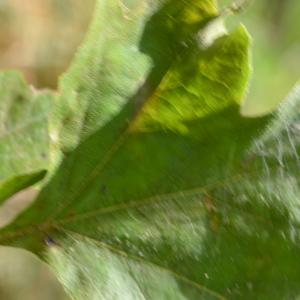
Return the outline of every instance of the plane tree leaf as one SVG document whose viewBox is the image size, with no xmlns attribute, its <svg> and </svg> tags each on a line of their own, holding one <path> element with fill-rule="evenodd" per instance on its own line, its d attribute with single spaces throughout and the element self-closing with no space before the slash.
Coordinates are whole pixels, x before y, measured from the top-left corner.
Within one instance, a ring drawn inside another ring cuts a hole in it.
<svg viewBox="0 0 300 300">
<path fill-rule="evenodd" d="M 150 9 L 148 1 L 131 1 L 129 9 L 123 1 L 97 1 L 94 18 L 85 41 L 75 57 L 73 62 L 69 69 L 62 77 L 60 81 L 60 95 L 54 116 L 58 123 L 57 130 L 62 151 L 68 151 L 76 146 L 84 136 L 88 135 L 107 122 L 114 114 L 118 113 L 127 98 L 132 95 L 145 78 L 149 64 L 146 56 L 139 52 L 137 47 L 143 24 Z"/>
<path fill-rule="evenodd" d="M 241 168 L 241 160 L 253 137 L 265 123 L 264 119 L 246 119 L 239 114 L 239 103 L 244 96 L 249 72 L 249 60 L 248 56 L 249 38 L 242 25 L 232 33 L 217 40 L 211 48 L 202 51 L 196 44 L 190 46 L 184 55 L 178 57 L 152 95 L 140 106 L 131 100 L 118 115 L 76 148 L 64 161 L 51 182 L 41 193 L 35 203 L 12 224 L 3 230 L 1 236 L 2 243 L 23 247 L 40 254 L 45 246 L 44 240 L 51 243 L 71 234 L 92 240 L 92 245 L 84 243 L 84 247 L 98 248 L 101 255 L 120 267 L 121 272 L 132 278 L 136 288 L 140 287 L 139 293 L 148 293 L 148 299 L 155 299 L 153 288 L 160 283 L 155 280 L 160 273 L 167 286 L 158 288 L 168 297 L 172 297 L 172 286 L 178 288 L 178 299 L 198 299 L 200 294 L 205 293 L 212 298 L 222 298 L 220 293 L 225 293 L 222 286 L 215 286 L 211 289 L 202 288 L 204 274 L 201 268 L 201 257 L 210 228 L 207 224 L 207 213 L 205 209 L 203 198 L 210 186 L 217 186 Z M 139 278 L 130 276 L 144 265 L 145 277 Z M 103 269 L 103 284 L 108 281 Z M 151 279 L 147 288 L 147 273 Z M 108 262 L 103 268 L 111 267 Z M 120 289 L 115 295 L 123 294 Z M 124 128 L 124 118 L 128 120 Z M 135 293 L 128 297 L 135 298 Z M 132 293 L 139 292 L 132 289 Z"/>
<path fill-rule="evenodd" d="M 52 122 L 54 122 L 61 149 L 65 152 L 72 150 L 76 145 L 107 123 L 120 112 L 130 97 L 135 94 L 137 89 L 141 88 L 139 99 L 150 92 L 158 83 L 178 53 L 193 34 L 197 32 L 204 24 L 217 15 L 216 2 L 211 0 L 199 0 L 189 3 L 185 1 L 171 0 L 166 1 L 156 0 L 143 0 L 102 1 L 98 0 L 96 4 L 95 15 L 85 41 L 75 57 L 71 67 L 62 77 L 60 81 L 60 94 Z M 144 84 L 149 72 L 154 73 L 149 78 L 146 84 Z"/>
<path fill-rule="evenodd" d="M 47 92 L 34 92 L 24 81 L 20 74 L 16 72 L 4 72 L 0 74 L 0 202 L 4 200 L 16 192 L 31 185 L 40 180 L 45 176 L 44 171 L 48 166 L 48 157 L 49 153 L 48 146 L 49 138 L 47 122 L 51 104 L 51 95 Z"/>
<path fill-rule="evenodd" d="M 95 92 L 100 81 L 93 75 L 84 83 L 86 92 L 78 95 L 70 88 L 70 98 L 61 100 L 70 119 L 70 125 L 62 124 L 61 139 L 66 141 L 65 148 L 70 151 L 48 185 L 44 187 L 35 202 L 12 223 L 0 231 L 0 244 L 22 247 L 49 261 L 72 296 L 76 299 L 265 299 L 298 298 L 300 266 L 297 259 L 299 250 L 298 225 L 298 147 L 299 132 L 297 109 L 300 103 L 298 87 L 276 115 L 258 118 L 245 118 L 240 113 L 240 102 L 244 98 L 249 75 L 249 37 L 244 27 L 240 26 L 233 32 L 218 39 L 210 47 L 203 49 L 198 46 L 196 34 L 216 14 L 210 10 L 199 19 L 203 8 L 215 7 L 213 1 L 196 1 L 194 5 L 184 1 L 168 1 L 157 6 L 148 19 L 139 41 L 141 50 L 153 60 L 147 77 L 142 76 L 144 84 L 137 92 L 136 78 L 130 81 L 134 88 L 123 95 L 113 83 L 111 93 L 89 92 L 94 84 Z M 90 68 L 94 73 L 95 61 L 84 60 L 86 67 L 80 66 L 74 74 L 74 86 Z M 99 100 L 99 123 L 89 126 L 92 102 Z M 109 13 L 114 12 L 118 1 L 102 1 Z M 94 56 L 106 61 L 109 50 Z M 118 109 L 114 110 L 103 108 L 110 100 Z M 114 92 L 122 97 L 114 103 Z M 163 43 L 164 37 L 170 37 L 169 43 Z M 151 45 L 151 36 L 158 46 Z M 108 76 L 103 82 L 113 82 Z M 64 120 L 58 113 L 57 121 Z M 164 23 L 160 18 L 169 16 Z"/>
<path fill-rule="evenodd" d="M 299 121 L 300 88 L 298 85 L 286 100 L 267 127 L 250 145 L 241 160 L 240 168 L 222 180 L 201 188 L 155 196 L 140 202 L 131 202 L 93 211 L 79 217 L 74 216 L 60 223 L 56 229 L 66 233 L 67 247 L 52 244 L 48 258 L 61 280 L 75 298 L 121 299 L 126 295 L 127 299 L 281 299 L 289 298 L 296 299 L 299 294 L 300 265 L 298 261 L 299 242 Z"/>
</svg>

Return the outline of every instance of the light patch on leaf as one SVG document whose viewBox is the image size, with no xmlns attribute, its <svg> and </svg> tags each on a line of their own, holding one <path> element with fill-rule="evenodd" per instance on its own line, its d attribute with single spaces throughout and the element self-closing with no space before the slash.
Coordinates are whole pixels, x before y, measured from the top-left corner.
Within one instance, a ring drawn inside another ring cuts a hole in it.
<svg viewBox="0 0 300 300">
<path fill-rule="evenodd" d="M 105 300 L 109 299 L 122 300 L 149 300 L 164 299 L 185 300 L 190 299 L 182 293 L 181 288 L 189 288 L 191 293 L 195 293 L 202 297 L 206 295 L 212 299 L 223 299 L 223 297 L 201 285 L 194 285 L 185 278 L 177 277 L 169 270 L 160 267 L 156 265 L 135 257 L 128 257 L 123 251 L 110 247 L 103 243 L 97 243 L 85 238 L 80 240 L 75 236 L 70 236 L 68 242 L 63 243 L 69 245 L 64 249 L 57 247 L 49 250 L 48 257 L 48 261 L 61 281 L 75 300 L 90 299 Z"/>
<path fill-rule="evenodd" d="M 224 35 L 228 34 L 228 32 L 225 26 L 224 21 L 222 17 L 216 17 L 206 25 L 206 27 L 199 32 L 198 37 L 199 47 L 205 49 L 209 47 L 219 38 Z"/>
</svg>

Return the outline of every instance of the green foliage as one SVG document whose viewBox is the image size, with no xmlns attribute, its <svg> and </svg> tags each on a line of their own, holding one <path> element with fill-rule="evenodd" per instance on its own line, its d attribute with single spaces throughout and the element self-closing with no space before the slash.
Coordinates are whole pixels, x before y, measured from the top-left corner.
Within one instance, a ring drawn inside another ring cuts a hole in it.
<svg viewBox="0 0 300 300">
<path fill-rule="evenodd" d="M 144 81 L 149 65 L 147 57 L 138 51 L 138 42 L 150 8 L 147 1 L 130 1 L 130 10 L 118 1 L 97 1 L 95 16 L 85 42 L 77 54 L 69 70 L 62 78 L 60 82 L 61 95 L 54 115 L 59 137 L 60 145 L 63 151 L 69 151 L 78 144 L 80 140 L 94 132 L 101 127 L 117 114 L 128 99 Z"/>
<path fill-rule="evenodd" d="M 46 174 L 46 170 L 41 170 L 43 171 L 39 171 L 32 173 L 28 173 L 24 175 L 17 175 L 10 178 L 2 182 L 0 186 L 0 203 L 1 203 L 5 200 L 19 191 L 28 187 L 29 187 L 43 179 Z"/>
<path fill-rule="evenodd" d="M 232 32 L 219 38 L 210 47 L 200 47 L 198 34 L 217 16 L 216 4 L 211 0 L 193 2 L 172 0 L 163 2 L 145 1 L 99 1 L 94 20 L 87 38 L 70 69 L 62 78 L 59 98 L 55 98 L 56 107 L 51 115 L 51 135 L 58 137 L 58 146 L 65 154 L 59 167 L 31 207 L 24 212 L 12 223 L 0 231 L 0 244 L 25 248 L 48 260 L 74 299 L 273 299 L 296 298 L 299 294 L 300 265 L 297 259 L 299 244 L 298 230 L 299 182 L 297 171 L 299 167 L 299 118 L 297 113 L 300 101 L 298 86 L 275 115 L 258 118 L 245 118 L 240 113 L 240 103 L 244 99 L 249 77 L 249 37 L 245 28 L 241 25 Z"/>
<path fill-rule="evenodd" d="M 144 82 L 150 70 L 154 75 L 148 76 L 148 81 L 141 93 L 151 93 L 165 73 L 182 48 L 184 43 L 206 23 L 217 14 L 216 5 L 212 0 L 196 1 L 189 5 L 183 1 L 146 1 L 132 0 L 130 1 L 97 1 L 95 16 L 85 42 L 77 54 L 70 68 L 60 81 L 61 96 L 55 109 L 53 122 L 58 123 L 57 128 L 61 147 L 64 152 L 72 150 L 82 140 L 103 126 L 119 113 L 129 99 Z"/>
<path fill-rule="evenodd" d="M 0 101 L 0 202 L 4 200 L 16 192 L 33 184 L 43 178 L 44 174 L 44 170 L 48 168 L 49 161 L 48 117 L 51 106 L 51 99 L 52 95 L 48 92 L 36 92 L 32 90 L 26 84 L 19 74 L 15 72 L 4 72 L 0 74 L 0 88 L 1 92 Z"/>
</svg>

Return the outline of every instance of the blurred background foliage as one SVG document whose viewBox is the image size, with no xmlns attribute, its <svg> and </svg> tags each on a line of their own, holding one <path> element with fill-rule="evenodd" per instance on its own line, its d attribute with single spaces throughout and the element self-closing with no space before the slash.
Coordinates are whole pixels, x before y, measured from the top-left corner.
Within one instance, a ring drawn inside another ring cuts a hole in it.
<svg viewBox="0 0 300 300">
<path fill-rule="evenodd" d="M 300 9 L 300 0 L 253 0 L 252 5 L 241 14 L 233 18 L 228 18 L 229 27 L 238 22 L 243 22 L 247 27 L 253 39 L 253 74 L 248 96 L 243 111 L 247 114 L 253 115 L 268 112 L 276 107 L 281 100 L 286 96 L 289 91 L 300 77 Z M 219 1 L 224 5 L 233 2 L 228 0 Z"/>
<path fill-rule="evenodd" d="M 95 0 L 4 0 L 0 0 L 0 69 L 19 69 L 24 73 L 28 81 L 37 87 L 45 87 L 56 88 L 57 78 L 68 66 L 75 50 L 83 38 L 90 20 Z"/>
<path fill-rule="evenodd" d="M 58 76 L 68 67 L 77 47 L 84 37 L 92 13 L 95 0 L 0 0 L 0 70 L 18 69 L 23 72 L 28 82 L 38 88 L 56 88 Z M 241 21 L 246 25 L 253 38 L 253 68 L 254 74 L 249 90 L 249 94 L 243 109 L 244 113 L 251 115 L 263 113 L 272 110 L 292 87 L 299 77 L 300 63 L 300 0 L 256 0 L 245 12 L 229 19 L 225 22 L 230 27 Z M 0 299 L 11 300 L 58 300 L 67 298 L 57 281 L 47 268 L 30 254 L 22 251 L 8 248 L 0 248 Z M 221 7 L 231 2 L 230 0 L 220 0 Z"/>
</svg>

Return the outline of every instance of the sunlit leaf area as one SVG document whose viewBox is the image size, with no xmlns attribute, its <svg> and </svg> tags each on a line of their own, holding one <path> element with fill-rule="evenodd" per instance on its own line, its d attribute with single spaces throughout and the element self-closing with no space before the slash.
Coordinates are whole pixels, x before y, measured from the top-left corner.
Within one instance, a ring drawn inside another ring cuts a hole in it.
<svg viewBox="0 0 300 300">
<path fill-rule="evenodd" d="M 296 0 L 59 0 L 1 0 L 0 8 L 0 300 L 131 300 L 300 299 L 300 2 Z"/>
</svg>

